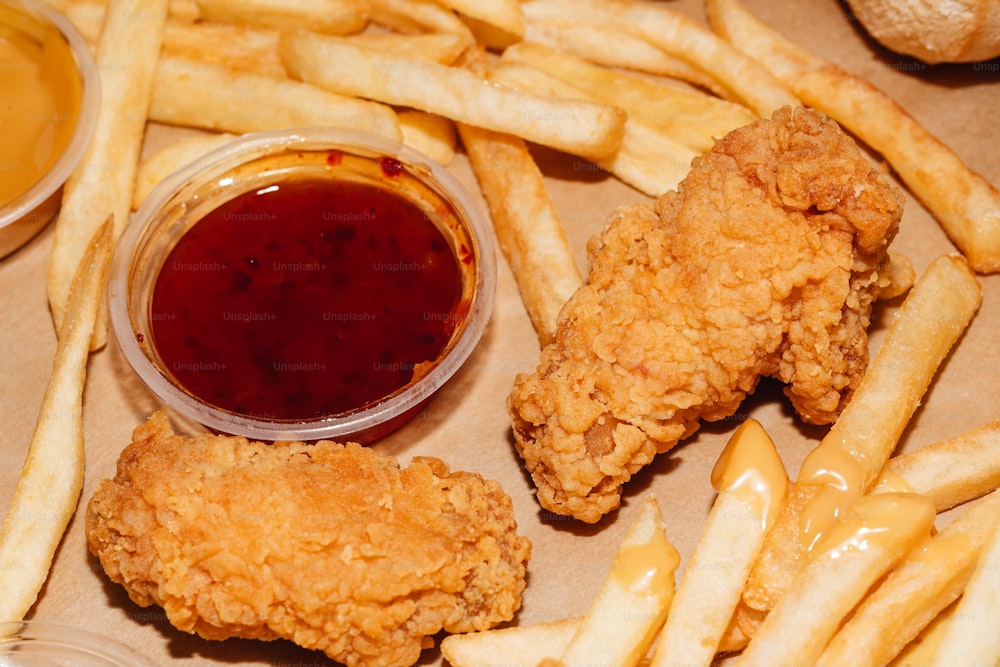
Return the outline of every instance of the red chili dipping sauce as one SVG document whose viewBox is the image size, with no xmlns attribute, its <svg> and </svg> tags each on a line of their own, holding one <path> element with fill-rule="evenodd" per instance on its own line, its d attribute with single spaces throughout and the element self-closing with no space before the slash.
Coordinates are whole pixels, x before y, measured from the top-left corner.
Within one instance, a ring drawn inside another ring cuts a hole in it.
<svg viewBox="0 0 1000 667">
<path fill-rule="evenodd" d="M 416 380 L 439 357 L 466 313 L 460 265 L 447 238 L 416 204 L 373 185 L 301 177 L 241 195 L 212 211 L 185 233 L 168 256 L 156 280 L 151 305 L 153 343 L 166 368 L 188 392 L 215 406 L 244 415 L 277 420 L 311 419 L 345 413 L 377 402 Z"/>
</svg>

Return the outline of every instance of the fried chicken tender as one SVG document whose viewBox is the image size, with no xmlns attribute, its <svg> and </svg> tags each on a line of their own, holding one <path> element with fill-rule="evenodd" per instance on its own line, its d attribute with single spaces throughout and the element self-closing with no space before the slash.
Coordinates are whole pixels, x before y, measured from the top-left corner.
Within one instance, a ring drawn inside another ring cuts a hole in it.
<svg viewBox="0 0 1000 667">
<path fill-rule="evenodd" d="M 356 444 L 256 443 L 237 437 L 205 435 L 192 440 L 173 434 L 167 417 L 159 412 L 133 432 L 133 442 L 122 452 L 114 480 L 104 479 L 90 501 L 85 524 L 89 547 L 112 580 L 123 585 L 138 605 L 160 604 L 174 627 L 212 639 L 240 637 L 268 640 L 284 638 L 350 666 L 404 666 L 418 661 L 425 638 L 441 632 L 479 631 L 512 618 L 520 604 L 532 544 L 517 533 L 511 501 L 498 484 L 471 473 L 450 472 L 442 460 L 420 457 L 402 470 L 396 460 Z"/>
<path fill-rule="evenodd" d="M 817 425 L 833 422 L 859 382 L 868 363 L 868 328 L 873 302 L 889 281 L 887 248 L 896 234 L 903 207 L 902 193 L 869 164 L 856 145 L 831 119 L 806 108 L 786 108 L 719 139 L 711 152 L 696 159 L 685 181 L 650 205 L 640 204 L 620 208 L 587 246 L 591 268 L 588 280 L 561 310 L 555 340 L 543 349 L 536 372 L 517 376 L 508 403 L 517 448 L 536 485 L 540 504 L 550 511 L 593 523 L 619 505 L 622 485 L 643 466 L 697 430 L 701 421 L 730 417 L 763 376 L 779 378 L 801 419 Z"/>
</svg>

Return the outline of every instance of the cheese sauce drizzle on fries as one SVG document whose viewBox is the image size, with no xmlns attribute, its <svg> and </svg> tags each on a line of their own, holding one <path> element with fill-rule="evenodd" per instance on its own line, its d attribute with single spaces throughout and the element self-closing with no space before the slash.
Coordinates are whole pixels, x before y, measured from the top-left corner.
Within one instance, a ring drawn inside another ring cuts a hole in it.
<svg viewBox="0 0 1000 667">
<path fill-rule="evenodd" d="M 680 555 L 666 537 L 658 504 L 653 496 L 648 496 L 619 547 L 607 577 L 574 636 L 559 658 L 560 664 L 568 666 L 590 664 L 613 664 L 622 667 L 633 667 L 644 657 L 666 617 L 674 596 L 674 573 L 680 563 Z M 635 619 L 634 623 L 622 623 L 623 618 Z"/>
<path fill-rule="evenodd" d="M 959 597 L 970 579 L 980 554 L 1000 511 L 1000 492 L 994 492 L 965 509 L 959 517 L 910 552 L 879 587 L 855 611 L 827 646 L 817 662 L 817 667 L 832 667 L 851 664 L 888 664 L 930 621 Z"/>
<path fill-rule="evenodd" d="M 713 486 L 719 493 L 710 512 L 698 544 L 687 565 L 653 655 L 650 667 L 668 667 L 676 665 L 710 665 L 718 650 L 737 605 L 748 574 L 766 533 L 782 505 L 788 486 L 788 476 L 773 443 L 759 422 L 749 418 L 737 428 L 715 465 L 711 478 Z"/>
<path fill-rule="evenodd" d="M 808 561 L 795 578 L 792 584 L 765 619 L 737 662 L 740 667 L 786 665 L 812 665 L 845 617 L 875 582 L 930 532 L 935 515 L 933 506 L 926 498 L 913 494 L 880 494 L 860 498 L 852 504 L 843 518 L 838 519 L 810 553 Z"/>
<path fill-rule="evenodd" d="M 712 487 L 719 493 L 732 494 L 743 503 L 753 516 L 758 517 L 762 531 L 772 524 L 782 505 L 789 482 L 787 474 L 773 443 L 759 422 L 749 418 L 737 428 L 713 469 L 711 476 Z"/>
</svg>

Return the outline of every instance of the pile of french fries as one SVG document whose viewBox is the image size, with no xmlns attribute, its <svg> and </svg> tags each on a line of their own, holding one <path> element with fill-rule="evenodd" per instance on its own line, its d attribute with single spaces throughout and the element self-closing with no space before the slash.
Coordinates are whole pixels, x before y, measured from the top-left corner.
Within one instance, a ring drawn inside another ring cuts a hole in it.
<svg viewBox="0 0 1000 667">
<path fill-rule="evenodd" d="M 307 126 L 331 126 L 374 132 L 411 145 L 447 165 L 462 141 L 494 217 L 499 242 L 515 272 L 525 305 L 543 345 L 552 337 L 555 315 L 582 279 L 527 145 L 535 143 L 584 159 L 652 198 L 678 185 L 694 157 L 710 149 L 715 139 L 784 105 L 806 103 L 818 107 L 880 151 L 936 217 L 977 271 L 1000 270 L 1000 193 L 871 84 L 827 64 L 767 29 L 735 2 L 714 0 L 706 5 L 713 30 L 657 3 L 634 0 L 252 0 L 159 0 L 157 5 L 119 0 L 47 0 L 64 12 L 93 44 L 102 70 L 109 70 L 104 113 L 88 166 L 81 167 L 81 201 L 65 200 L 74 222 L 58 226 L 50 278 L 50 299 L 57 324 L 68 281 L 85 238 L 113 211 L 118 229 L 160 179 L 239 133 Z M 165 147 L 139 164 L 137 159 L 146 121 L 211 131 Z M 546 221 L 541 234 L 531 228 L 537 219 Z M 112 187 L 96 187 L 110 176 L 117 178 Z M 824 94 L 834 84 L 843 94 Z"/>
<path fill-rule="evenodd" d="M 823 111 L 880 152 L 939 222 L 963 255 L 943 255 L 915 283 L 853 400 L 792 483 L 764 430 L 751 420 L 736 430 L 712 477 L 718 495 L 701 540 L 674 588 L 681 560 L 665 536 L 655 498 L 645 501 L 588 613 L 584 617 L 447 638 L 442 651 L 456 667 L 494 665 L 708 665 L 720 654 L 739 652 L 741 664 L 996 664 L 1000 648 L 989 624 L 1000 618 L 1000 535 L 997 530 L 1000 477 L 1000 422 L 902 456 L 892 457 L 897 441 L 944 358 L 973 317 L 981 298 L 974 272 L 1000 271 L 1000 193 L 880 91 L 772 31 L 733 0 L 707 0 L 708 28 L 658 3 L 620 0 L 48 0 L 71 19 L 92 44 L 104 81 L 97 131 L 85 160 L 66 186 L 49 272 L 49 296 L 60 348 L 24 473 L 0 539 L 0 587 L 5 593 L 0 621 L 21 619 L 33 603 L 76 503 L 83 464 L 80 406 L 88 349 L 99 349 L 105 338 L 100 292 L 112 246 L 130 214 L 165 176 L 241 133 L 305 126 L 330 126 L 373 132 L 408 144 L 447 165 L 462 146 L 478 179 L 503 249 L 542 345 L 552 340 L 558 311 L 583 280 L 529 145 L 539 144 L 589 161 L 645 195 L 656 196 L 678 185 L 694 157 L 710 149 L 715 138 L 784 106 L 805 103 Z M 200 131 L 139 161 L 149 122 L 180 126 Z M 43 504 L 47 472 L 60 473 L 66 492 Z M 961 515 L 938 532 L 934 527 L 940 512 L 963 505 Z M 52 522 L 32 522 L 31 516 L 57 516 Z"/>
</svg>

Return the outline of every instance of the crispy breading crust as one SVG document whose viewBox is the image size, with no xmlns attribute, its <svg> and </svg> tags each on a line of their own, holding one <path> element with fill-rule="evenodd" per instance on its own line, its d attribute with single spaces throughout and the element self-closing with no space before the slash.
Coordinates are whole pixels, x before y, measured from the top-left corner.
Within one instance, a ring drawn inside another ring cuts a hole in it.
<svg viewBox="0 0 1000 667">
<path fill-rule="evenodd" d="M 103 480 L 89 503 L 86 522 L 88 542 L 110 579 L 123 585 L 136 604 L 162 606 L 174 627 L 214 640 L 237 636 L 267 640 L 285 638 L 351 666 L 400 666 L 418 661 L 424 639 L 437 633 L 483 630 L 510 619 L 520 605 L 531 542 L 517 534 L 510 500 L 497 483 L 470 473 L 452 472 L 437 458 L 417 458 L 403 470 L 395 460 L 355 444 L 255 443 L 243 438 L 205 435 L 192 440 L 173 434 L 166 416 L 159 412 L 135 430 L 132 443 L 122 452 L 114 480 Z"/>
<path fill-rule="evenodd" d="M 784 108 L 719 140 L 711 152 L 696 159 L 678 190 L 666 193 L 651 206 L 640 204 L 620 208 L 588 246 L 591 269 L 587 284 L 570 299 L 561 313 L 555 341 L 544 348 L 536 372 L 518 375 L 508 401 L 517 448 L 537 487 L 539 503 L 547 509 L 592 523 L 618 506 L 622 485 L 638 470 L 696 430 L 701 421 L 730 417 L 763 375 L 781 379 L 797 412 L 807 423 L 824 424 L 833 421 L 862 377 L 868 361 L 868 327 L 873 300 L 888 282 L 888 247 L 897 232 L 903 204 L 901 192 L 874 169 L 839 126 L 814 110 Z"/>
</svg>

